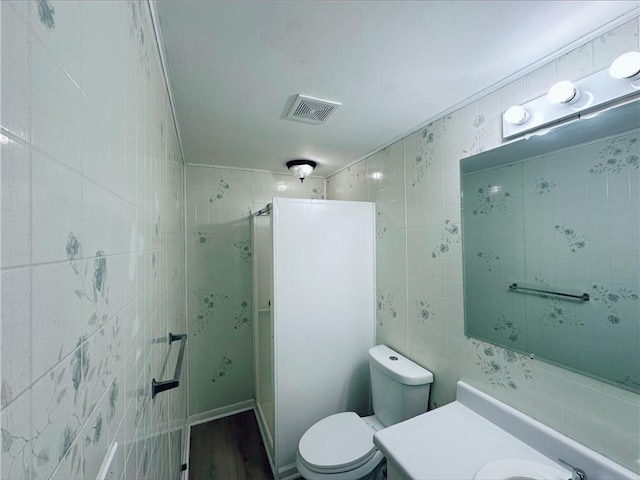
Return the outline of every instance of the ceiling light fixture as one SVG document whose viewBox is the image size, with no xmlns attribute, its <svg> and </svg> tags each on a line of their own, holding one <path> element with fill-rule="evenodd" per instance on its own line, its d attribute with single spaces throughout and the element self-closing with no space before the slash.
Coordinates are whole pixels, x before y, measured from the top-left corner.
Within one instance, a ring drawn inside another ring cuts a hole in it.
<svg viewBox="0 0 640 480">
<path fill-rule="evenodd" d="M 609 68 L 609 73 L 613 79 L 630 79 L 640 75 L 640 52 L 630 51 L 616 58 Z"/>
<path fill-rule="evenodd" d="M 315 161 L 299 159 L 300 160 L 292 160 L 285 163 L 287 167 L 302 183 L 305 178 L 311 174 L 318 164 Z"/>
<path fill-rule="evenodd" d="M 580 97 L 580 92 L 571 81 L 560 81 L 551 87 L 548 92 L 547 97 L 551 103 L 558 104 L 568 104 L 575 103 Z"/>
<path fill-rule="evenodd" d="M 527 122 L 529 118 L 529 114 L 524 108 L 519 105 L 514 105 L 507 109 L 504 114 L 504 120 L 511 124 L 517 125 L 521 125 Z"/>
</svg>

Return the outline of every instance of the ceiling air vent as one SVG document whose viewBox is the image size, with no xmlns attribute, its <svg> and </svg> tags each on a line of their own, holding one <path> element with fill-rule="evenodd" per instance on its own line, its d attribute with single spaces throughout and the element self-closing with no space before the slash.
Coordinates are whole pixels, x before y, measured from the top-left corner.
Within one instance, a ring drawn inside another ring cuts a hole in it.
<svg viewBox="0 0 640 480">
<path fill-rule="evenodd" d="M 288 119 L 315 124 L 323 124 L 341 105 L 341 103 L 319 99 L 302 95 L 298 95 L 291 108 L 287 116 Z"/>
</svg>

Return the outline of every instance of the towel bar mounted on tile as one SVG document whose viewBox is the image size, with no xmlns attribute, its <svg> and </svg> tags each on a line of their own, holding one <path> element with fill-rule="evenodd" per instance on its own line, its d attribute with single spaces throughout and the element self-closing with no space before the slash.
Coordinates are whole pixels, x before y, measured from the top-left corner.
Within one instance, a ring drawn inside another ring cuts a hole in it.
<svg viewBox="0 0 640 480">
<path fill-rule="evenodd" d="M 558 292 L 520 286 L 516 283 L 512 283 L 509 287 L 510 291 L 521 290 L 519 291 L 532 292 L 537 293 L 545 295 L 552 295 L 557 296 L 584 301 L 589 301 L 590 297 L 588 293 L 577 294 L 573 294 Z"/>
<path fill-rule="evenodd" d="M 156 394 L 178 387 L 183 360 L 185 346 L 186 344 L 187 334 L 175 334 L 169 333 L 168 342 L 170 344 L 174 341 L 178 340 L 182 341 L 180 348 L 174 373 L 173 379 L 162 381 L 157 381 L 153 377 L 151 386 L 152 392 L 152 398 L 155 398 Z"/>
</svg>

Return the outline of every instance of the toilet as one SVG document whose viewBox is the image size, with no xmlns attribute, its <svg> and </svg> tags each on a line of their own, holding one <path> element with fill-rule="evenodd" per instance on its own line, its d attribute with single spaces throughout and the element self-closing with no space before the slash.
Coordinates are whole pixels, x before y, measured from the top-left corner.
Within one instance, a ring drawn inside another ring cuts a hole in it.
<svg viewBox="0 0 640 480">
<path fill-rule="evenodd" d="M 299 441 L 296 462 L 298 472 L 307 480 L 352 480 L 373 479 L 377 477 L 384 457 L 374 444 L 373 439 L 375 432 L 420 414 L 427 411 L 430 386 L 433 381 L 432 373 L 384 345 L 379 345 L 369 349 L 370 378 L 374 415 L 360 418 L 355 412 L 345 412 L 332 415 L 317 422 L 307 430 Z"/>
</svg>

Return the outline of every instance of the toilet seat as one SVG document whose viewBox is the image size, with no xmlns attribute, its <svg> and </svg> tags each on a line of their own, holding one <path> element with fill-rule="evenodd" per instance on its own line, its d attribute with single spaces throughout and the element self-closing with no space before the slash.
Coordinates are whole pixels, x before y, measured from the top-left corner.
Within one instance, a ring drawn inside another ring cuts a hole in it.
<svg viewBox="0 0 640 480">
<path fill-rule="evenodd" d="M 355 412 L 344 412 L 329 416 L 319 421 L 306 431 L 299 442 L 298 461 L 308 469 L 313 472 L 321 474 L 337 474 L 358 469 L 371 462 L 370 469 L 374 468 L 382 458 L 382 454 L 378 450 L 373 443 L 374 431 Z"/>
</svg>

